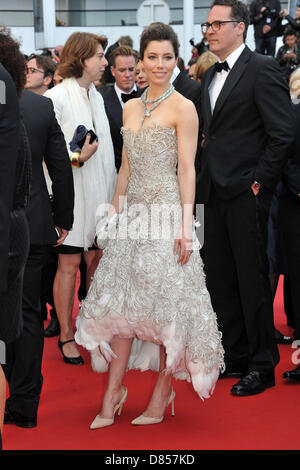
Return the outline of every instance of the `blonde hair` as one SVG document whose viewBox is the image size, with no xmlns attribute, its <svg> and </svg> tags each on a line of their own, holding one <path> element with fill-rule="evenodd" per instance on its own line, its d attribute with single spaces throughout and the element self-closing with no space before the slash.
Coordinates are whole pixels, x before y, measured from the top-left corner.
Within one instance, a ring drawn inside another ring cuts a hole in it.
<svg viewBox="0 0 300 470">
<path fill-rule="evenodd" d="M 194 74 L 194 79 L 201 82 L 201 78 L 205 71 L 218 61 L 218 57 L 216 55 L 209 51 L 208 51 L 201 54 L 196 63 Z"/>
<path fill-rule="evenodd" d="M 290 76 L 289 84 L 290 90 L 290 94 L 292 99 L 300 98 L 300 67 L 298 67 Z"/>
</svg>

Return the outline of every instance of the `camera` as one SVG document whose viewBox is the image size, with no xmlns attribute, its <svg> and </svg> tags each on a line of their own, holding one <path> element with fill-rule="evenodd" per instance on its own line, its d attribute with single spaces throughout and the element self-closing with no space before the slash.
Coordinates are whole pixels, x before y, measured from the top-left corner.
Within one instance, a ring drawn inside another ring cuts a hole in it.
<svg viewBox="0 0 300 470">
<path fill-rule="evenodd" d="M 266 6 L 264 12 L 263 10 L 263 15 L 268 16 L 272 13 L 272 11 L 270 7 L 268 6 Z"/>
</svg>

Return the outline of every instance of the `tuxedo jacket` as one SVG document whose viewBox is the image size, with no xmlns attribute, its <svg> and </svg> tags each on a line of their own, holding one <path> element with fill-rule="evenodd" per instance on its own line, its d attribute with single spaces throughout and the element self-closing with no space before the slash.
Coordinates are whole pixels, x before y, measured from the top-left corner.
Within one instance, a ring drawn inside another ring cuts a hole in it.
<svg viewBox="0 0 300 470">
<path fill-rule="evenodd" d="M 15 181 L 15 176 L 20 134 L 20 121 L 19 104 L 15 86 L 11 76 L 0 63 L 0 159 L 0 258 L 0 292 L 6 290 L 7 286 L 8 262 L 8 255 L 10 240 L 10 211 L 12 210 Z"/>
<path fill-rule="evenodd" d="M 185 97 L 193 102 L 195 106 L 199 119 L 201 119 L 201 84 L 195 80 L 193 80 L 187 75 L 185 71 L 181 71 L 176 78 L 173 83 L 174 88 Z"/>
<path fill-rule="evenodd" d="M 199 123 L 198 141 L 197 150 L 195 158 L 195 165 L 196 173 L 198 174 L 200 170 L 201 148 L 201 130 L 202 126 L 201 109 L 201 84 L 195 80 L 193 80 L 183 71 L 181 71 L 174 81 L 173 84 L 175 90 L 182 94 L 186 98 L 192 101 L 194 104 L 198 115 Z"/>
<path fill-rule="evenodd" d="M 273 192 L 280 177 L 296 132 L 295 119 L 290 100 L 289 90 L 279 66 L 273 58 L 253 52 L 246 46 L 230 71 L 216 102 L 213 115 L 211 109 L 209 87 L 215 72 L 214 66 L 205 72 L 201 85 L 201 101 L 203 124 L 203 130 L 205 137 L 203 150 L 201 158 L 201 171 L 197 179 L 197 192 L 199 201 L 207 204 L 212 184 L 222 200 L 231 199 L 249 188 L 256 181 Z"/>
<path fill-rule="evenodd" d="M 114 86 L 110 86 L 105 89 L 101 91 L 103 98 L 106 112 L 110 127 L 111 135 L 114 149 L 115 159 L 115 165 L 118 172 L 121 165 L 123 141 L 122 136 L 120 132 L 122 125 L 122 107 L 119 100 L 115 90 Z"/>
<path fill-rule="evenodd" d="M 284 169 L 281 188 L 279 192 L 278 215 L 278 225 L 282 230 L 290 232 L 299 233 L 300 235 L 300 197 L 298 196 L 300 193 L 300 131 L 299 133 L 300 126 L 300 104 L 294 105 L 296 117 L 296 122 L 298 131 L 287 162 Z"/>
<path fill-rule="evenodd" d="M 109 123 L 114 150 L 115 158 L 115 165 L 118 172 L 121 166 L 122 156 L 123 140 L 122 136 L 120 132 L 123 124 L 123 110 L 114 87 L 113 85 L 101 90 L 101 93 L 103 97 L 105 108 Z M 138 89 L 137 92 L 137 97 L 141 95 L 143 91 Z"/>
<path fill-rule="evenodd" d="M 44 245 L 49 244 L 55 244 L 57 238 L 55 230 L 55 226 L 70 230 L 73 223 L 74 189 L 71 165 L 64 137 L 55 117 L 52 100 L 24 89 L 20 102 L 20 106 L 31 149 L 32 161 L 32 178 L 29 201 L 26 211 L 30 232 L 30 244 Z M 53 202 L 51 206 L 42 164 L 44 158 L 52 182 Z"/>
</svg>

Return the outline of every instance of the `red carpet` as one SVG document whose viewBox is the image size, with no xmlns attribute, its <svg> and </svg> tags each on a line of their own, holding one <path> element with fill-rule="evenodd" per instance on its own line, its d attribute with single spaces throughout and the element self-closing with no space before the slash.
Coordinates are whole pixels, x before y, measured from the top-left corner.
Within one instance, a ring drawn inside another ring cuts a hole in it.
<svg viewBox="0 0 300 470">
<path fill-rule="evenodd" d="M 298 427 L 300 420 L 299 396 L 300 384 L 288 383 L 281 377 L 284 371 L 295 367 L 290 358 L 295 350 L 288 345 L 280 346 L 281 361 L 276 369 L 276 386 L 259 395 L 250 397 L 234 397 L 230 395 L 230 389 L 237 380 L 231 379 L 223 379 L 218 382 L 213 396 L 203 403 L 194 392 L 191 385 L 181 381 L 173 381 L 176 393 L 175 406 L 175 417 L 171 417 L 169 409 L 162 424 L 142 427 L 133 427 L 129 422 L 142 412 L 148 400 L 155 381 L 155 373 L 132 371 L 127 374 L 125 383 L 128 388 L 129 394 L 121 416 L 116 418 L 115 424 L 108 428 L 90 431 L 89 426 L 94 417 L 99 411 L 106 384 L 107 374 L 101 375 L 94 373 L 91 368 L 88 353 L 81 348 L 82 354 L 86 361 L 84 366 L 72 366 L 64 364 L 57 346 L 57 338 L 46 339 L 43 366 L 44 383 L 38 418 L 38 427 L 33 429 L 24 429 L 11 425 L 4 426 L 4 449 L 9 450 L 47 450 L 130 449 L 215 450 L 230 450 L 234 449 L 249 450 L 255 449 L 260 450 L 300 450 Z M 282 284 L 280 283 L 275 303 L 275 320 L 277 328 L 285 335 L 293 332 L 287 327 L 282 302 Z M 79 310 L 77 305 L 74 311 L 74 318 Z"/>
</svg>

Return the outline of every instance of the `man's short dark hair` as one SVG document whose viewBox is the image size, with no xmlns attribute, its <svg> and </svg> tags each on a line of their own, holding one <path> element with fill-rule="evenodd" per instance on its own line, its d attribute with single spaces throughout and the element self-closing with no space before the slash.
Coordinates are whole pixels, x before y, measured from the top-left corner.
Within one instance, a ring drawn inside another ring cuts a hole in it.
<svg viewBox="0 0 300 470">
<path fill-rule="evenodd" d="M 54 74 L 56 70 L 56 65 L 53 60 L 49 57 L 45 55 L 41 54 L 40 55 L 36 54 L 32 54 L 27 58 L 27 62 L 33 59 L 35 59 L 38 66 L 42 68 L 44 72 L 44 77 L 48 77 L 47 76 L 51 77 L 51 81 L 48 87 L 49 89 L 53 87 L 53 80 Z"/>
<path fill-rule="evenodd" d="M 284 33 L 283 39 L 283 43 L 285 41 L 287 37 L 291 36 L 295 36 L 293 37 L 297 38 L 297 34 L 295 30 L 291 29 L 287 29 Z"/>
<path fill-rule="evenodd" d="M 230 7 L 231 9 L 231 18 L 232 20 L 236 20 L 238 22 L 243 22 L 245 25 L 244 37 L 244 41 L 245 41 L 247 34 L 247 30 L 250 23 L 249 12 L 247 5 L 241 1 L 237 0 L 214 0 L 211 6 L 212 9 L 215 6 L 223 6 Z"/>
</svg>

